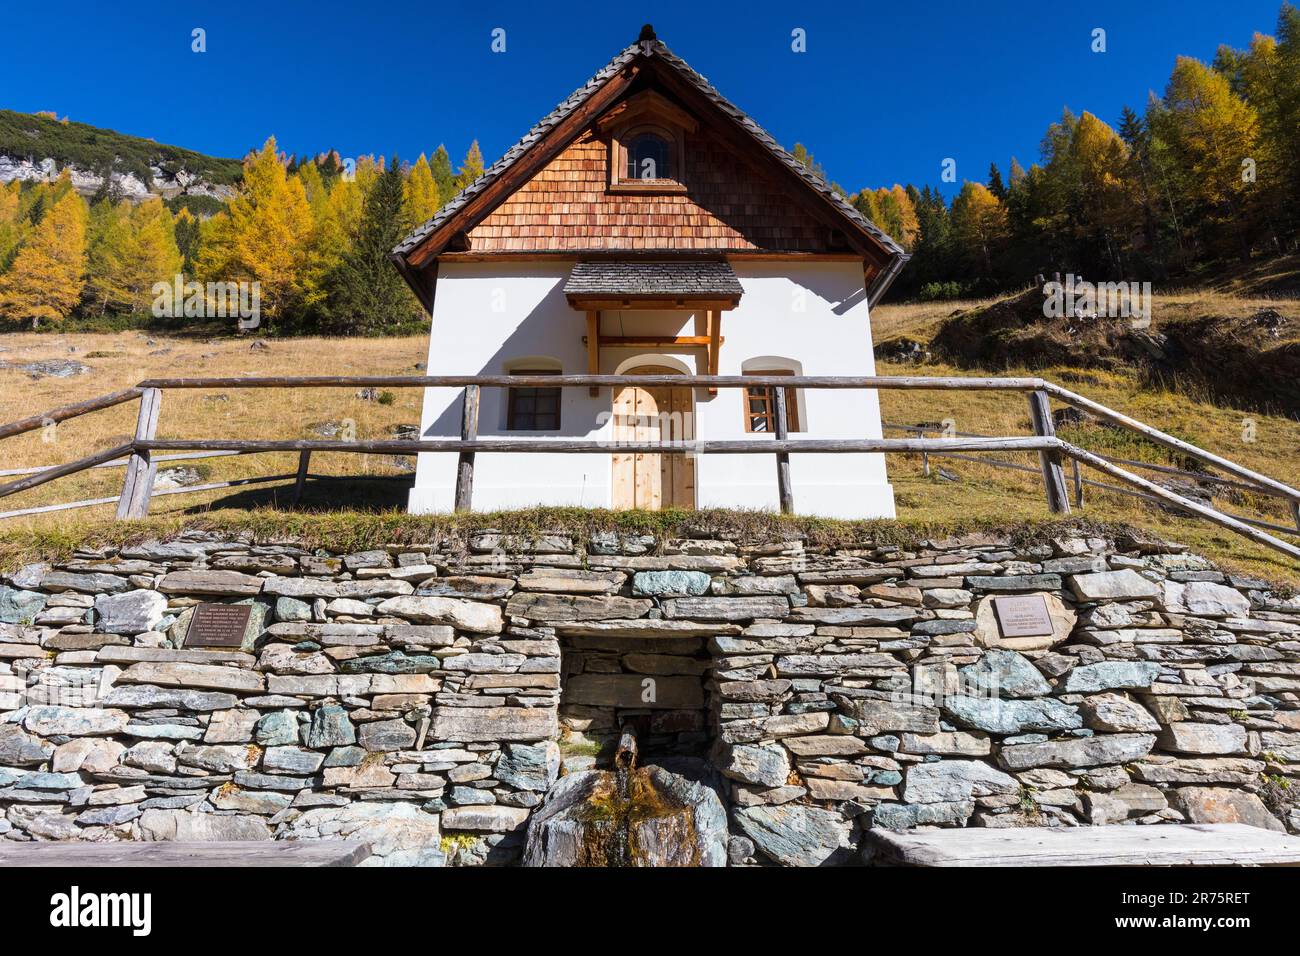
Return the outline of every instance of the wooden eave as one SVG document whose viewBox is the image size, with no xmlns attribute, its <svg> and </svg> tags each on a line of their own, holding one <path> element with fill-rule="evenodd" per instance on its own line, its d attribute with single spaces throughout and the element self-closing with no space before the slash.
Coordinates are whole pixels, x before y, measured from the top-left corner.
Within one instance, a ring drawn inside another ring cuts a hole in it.
<svg viewBox="0 0 1300 956">
<path fill-rule="evenodd" d="M 729 297 L 677 295 L 642 295 L 623 297 L 604 295 L 567 295 L 571 307 L 580 311 L 623 310 L 716 311 L 730 311 L 739 306 L 740 296 Z"/>
</svg>

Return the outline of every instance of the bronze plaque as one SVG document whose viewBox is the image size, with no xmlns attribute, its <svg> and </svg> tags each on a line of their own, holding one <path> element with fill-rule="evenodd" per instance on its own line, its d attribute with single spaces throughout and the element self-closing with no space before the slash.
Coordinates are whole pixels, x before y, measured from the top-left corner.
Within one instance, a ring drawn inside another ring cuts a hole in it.
<svg viewBox="0 0 1300 956">
<path fill-rule="evenodd" d="M 1008 596 L 994 598 L 993 603 L 1000 630 L 1003 637 L 1051 636 L 1055 632 L 1045 597 L 1039 594 L 1027 596 Z"/>
<path fill-rule="evenodd" d="M 203 603 L 194 607 L 184 643 L 185 648 L 238 648 L 242 645 L 252 610 L 251 604 L 233 604 Z"/>
</svg>

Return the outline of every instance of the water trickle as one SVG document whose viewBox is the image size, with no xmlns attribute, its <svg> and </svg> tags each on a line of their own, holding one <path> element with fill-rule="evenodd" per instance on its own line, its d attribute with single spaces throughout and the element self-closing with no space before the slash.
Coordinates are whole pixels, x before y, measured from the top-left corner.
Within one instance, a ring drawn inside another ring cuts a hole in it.
<svg viewBox="0 0 1300 956">
<path fill-rule="evenodd" d="M 658 766 L 638 767 L 636 733 L 628 726 L 621 737 L 612 771 L 589 771 L 566 777 L 530 823 L 525 865 L 620 867 L 722 865 L 725 858 L 725 814 L 718 796 L 709 788 Z"/>
</svg>

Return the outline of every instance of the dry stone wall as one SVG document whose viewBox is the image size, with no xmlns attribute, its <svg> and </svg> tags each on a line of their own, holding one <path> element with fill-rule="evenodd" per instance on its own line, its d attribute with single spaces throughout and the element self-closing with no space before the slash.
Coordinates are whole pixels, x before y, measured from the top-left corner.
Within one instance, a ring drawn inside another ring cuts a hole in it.
<svg viewBox="0 0 1300 956">
<path fill-rule="evenodd" d="M 78 553 L 65 563 L 25 566 L 0 580 L 0 835 L 9 840 L 248 840 L 347 837 L 371 842 L 376 863 L 426 865 L 510 864 L 518 860 L 528 819 L 562 775 L 607 760 L 621 724 L 637 726 L 647 759 L 704 756 L 729 812 L 731 864 L 821 865 L 867 861 L 864 832 L 872 826 L 1060 826 L 1232 821 L 1300 833 L 1300 602 L 1173 547 L 1071 534 L 1028 545 L 990 534 L 899 547 L 811 548 L 796 540 L 750 545 L 730 540 L 601 535 L 580 546 L 560 535 L 516 541 L 488 531 L 465 540 L 337 554 L 190 533 L 175 540 Z M 196 606 L 247 603 L 250 619 L 241 646 L 212 649 L 184 646 Z M 1002 595 L 1043 595 L 1052 634 L 1007 635 L 992 602 Z"/>
</svg>

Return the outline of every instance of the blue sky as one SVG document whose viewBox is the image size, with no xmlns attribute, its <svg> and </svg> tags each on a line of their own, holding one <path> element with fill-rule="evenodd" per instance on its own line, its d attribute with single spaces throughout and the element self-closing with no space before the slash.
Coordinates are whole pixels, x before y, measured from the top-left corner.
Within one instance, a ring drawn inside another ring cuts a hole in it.
<svg viewBox="0 0 1300 956">
<path fill-rule="evenodd" d="M 1255 31 L 1273 32 L 1281 0 L 1169 0 L 1079 3 L 1030 1 L 849 3 L 787 2 L 484 3 L 470 4 L 318 2 L 308 4 L 138 0 L 126 5 L 66 0 L 55 8 L 40 4 L 15 5 L 4 13 L 7 50 L 0 68 L 0 108 L 40 110 L 217 155 L 240 156 L 273 133 L 284 150 L 306 154 L 333 147 L 346 156 L 372 152 L 411 158 L 444 142 L 456 162 L 476 137 L 489 163 L 652 21 L 661 39 L 788 147 L 801 140 L 842 186 L 938 183 L 942 159 L 956 158 L 958 178 L 982 179 L 994 159 L 1005 169 L 1012 154 L 1026 165 L 1037 159 L 1042 133 L 1065 105 L 1115 122 L 1122 105 L 1142 106 L 1150 89 L 1162 90 L 1178 53 L 1209 60 L 1221 42 L 1243 47 Z M 207 53 L 191 52 L 191 29 L 206 30 Z M 791 31 L 806 30 L 807 52 L 791 52 Z M 1094 28 L 1106 30 L 1106 53 L 1090 51 Z M 492 30 L 505 29 L 506 53 L 491 52 Z"/>
</svg>

